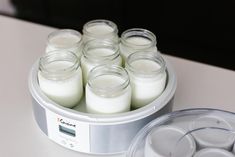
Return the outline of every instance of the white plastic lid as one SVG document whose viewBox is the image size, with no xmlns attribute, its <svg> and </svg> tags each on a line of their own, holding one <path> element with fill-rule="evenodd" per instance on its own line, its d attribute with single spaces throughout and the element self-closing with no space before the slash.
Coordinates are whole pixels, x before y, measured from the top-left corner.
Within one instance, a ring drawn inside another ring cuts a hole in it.
<svg viewBox="0 0 235 157">
<path fill-rule="evenodd" d="M 223 149 L 213 148 L 204 148 L 206 149 L 202 149 L 196 153 L 193 157 L 235 157 L 235 155 L 232 153 L 228 151 Z"/>
<path fill-rule="evenodd" d="M 190 135 L 186 135 L 181 141 L 181 137 L 183 137 L 186 133 L 186 131 L 174 126 L 167 125 L 163 125 L 153 129 L 153 130 L 149 131 L 151 132 L 147 135 L 146 140 L 144 154 L 147 157 L 172 157 L 172 154 L 174 154 L 173 156 L 181 157 L 183 156 L 187 157 L 191 157 L 194 153 L 196 149 L 196 145 L 194 140 L 192 136 Z"/>
<path fill-rule="evenodd" d="M 219 148 L 227 149 L 229 150 L 232 146 L 235 140 L 235 138 L 234 134 L 231 133 L 226 130 L 232 130 L 232 126 L 224 119 L 215 115 L 209 115 L 209 114 L 205 116 L 200 116 L 200 117 L 196 119 L 191 123 L 190 130 L 196 130 L 192 132 L 192 133 L 197 143 L 200 148 L 212 147 Z"/>
<path fill-rule="evenodd" d="M 161 116 L 149 123 L 143 128 L 139 132 L 135 137 L 130 146 L 126 156 L 129 157 L 191 157 L 203 148 L 208 149 L 213 147 L 222 148 L 227 152 L 231 153 L 232 148 L 235 141 L 235 113 L 228 112 L 220 110 L 212 109 L 189 109 L 185 110 L 177 111 Z M 202 148 L 200 141 L 206 141 Z M 213 145 L 210 143 L 214 142 Z"/>
</svg>

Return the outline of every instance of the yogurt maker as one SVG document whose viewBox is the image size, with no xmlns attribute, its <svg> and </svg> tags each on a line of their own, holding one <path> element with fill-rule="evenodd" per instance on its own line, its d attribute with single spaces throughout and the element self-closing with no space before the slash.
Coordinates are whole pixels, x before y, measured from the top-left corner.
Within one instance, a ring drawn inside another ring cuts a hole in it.
<svg viewBox="0 0 235 157">
<path fill-rule="evenodd" d="M 141 129 L 132 142 L 127 153 L 127 157 L 223 157 L 235 157 L 235 114 L 230 112 L 220 110 L 212 109 L 189 109 L 185 110 L 177 111 L 163 115 L 154 120 L 149 123 L 143 128 Z"/>
<path fill-rule="evenodd" d="M 102 115 L 87 113 L 85 109 L 85 100 L 81 101 L 76 107 L 71 109 L 60 106 L 48 98 L 41 90 L 38 83 L 37 75 L 39 67 L 39 61 L 36 61 L 31 70 L 29 76 L 29 88 L 32 98 L 32 103 L 35 119 L 39 127 L 49 139 L 65 147 L 82 153 L 106 155 L 109 154 L 117 154 L 126 152 L 132 140 L 139 130 L 145 126 L 149 122 L 162 115 L 172 111 L 173 101 L 177 83 L 176 76 L 172 67 L 166 59 L 166 65 L 167 79 L 166 86 L 162 94 L 152 102 L 141 108 L 127 112 L 109 115 Z"/>
</svg>

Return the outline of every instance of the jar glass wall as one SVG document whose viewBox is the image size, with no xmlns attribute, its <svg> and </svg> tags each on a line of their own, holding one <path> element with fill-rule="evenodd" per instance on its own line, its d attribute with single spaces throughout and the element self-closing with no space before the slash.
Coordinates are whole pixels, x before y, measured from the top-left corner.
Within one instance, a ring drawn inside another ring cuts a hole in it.
<svg viewBox="0 0 235 157">
<path fill-rule="evenodd" d="M 143 51 L 149 50 L 159 52 L 157 51 L 156 42 L 156 36 L 150 31 L 145 29 L 139 28 L 133 28 L 125 31 L 121 34 L 120 47 L 120 52 L 125 62 L 128 56 L 136 51 L 142 50 Z"/>
<path fill-rule="evenodd" d="M 167 76 L 166 71 L 166 67 L 164 59 L 159 55 L 154 52 L 150 51 L 140 51 L 132 54 L 128 57 L 125 66 L 129 74 L 131 86 L 132 88 L 132 105 L 133 109 L 142 107 L 150 103 L 155 99 L 162 93 L 165 88 L 166 80 Z"/>
<path fill-rule="evenodd" d="M 117 25 L 113 22 L 108 20 L 102 19 L 97 19 L 95 20 L 91 20 L 84 24 L 82 32 L 83 32 L 83 42 L 85 43 L 91 40 L 96 39 L 105 40 L 109 40 L 113 42 L 118 43 L 119 42 L 118 31 Z"/>
<path fill-rule="evenodd" d="M 52 100 L 61 105 L 65 107 L 72 107 L 78 104 L 83 95 L 82 74 L 82 72 L 80 66 L 80 62 L 76 55 L 73 53 L 69 51 L 61 50 L 56 50 L 46 54 L 40 58 L 38 77 L 39 85 L 42 91 Z"/>
<path fill-rule="evenodd" d="M 131 88 L 129 82 L 129 77 L 125 69 L 119 66 L 114 65 L 110 66 L 104 65 L 102 65 L 95 68 L 90 72 L 88 82 L 86 86 L 86 97 L 87 111 L 91 113 L 97 113 L 108 114 L 115 113 L 126 112 L 130 110 L 131 96 Z"/>
<path fill-rule="evenodd" d="M 117 65 L 121 66 L 122 64 L 122 59 L 119 53 L 119 49 L 118 44 L 116 44 L 108 40 L 93 40 L 88 42 L 84 45 L 83 54 L 83 55 L 81 59 L 81 63 L 83 74 L 83 78 L 84 86 L 85 86 L 87 82 L 87 78 L 90 71 L 95 67 L 99 65 L 107 64 L 108 65 Z"/>
<path fill-rule="evenodd" d="M 79 58 L 81 57 L 82 49 L 82 37 L 81 33 L 75 30 L 69 29 L 62 29 L 53 32 L 49 34 L 47 40 L 47 44 L 46 51 L 47 53 L 54 50 L 67 50 L 72 52 L 76 54 Z"/>
</svg>

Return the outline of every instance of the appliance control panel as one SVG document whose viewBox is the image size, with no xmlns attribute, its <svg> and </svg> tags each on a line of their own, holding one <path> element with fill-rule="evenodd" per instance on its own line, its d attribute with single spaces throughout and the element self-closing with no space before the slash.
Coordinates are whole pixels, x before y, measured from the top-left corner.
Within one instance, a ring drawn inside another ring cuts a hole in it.
<svg viewBox="0 0 235 157">
<path fill-rule="evenodd" d="M 47 123 L 48 133 L 48 137 L 52 140 L 61 145 L 70 149 L 81 152 L 90 152 L 89 125 L 88 123 L 81 122 L 71 119 L 62 116 L 48 110 L 46 112 Z"/>
</svg>

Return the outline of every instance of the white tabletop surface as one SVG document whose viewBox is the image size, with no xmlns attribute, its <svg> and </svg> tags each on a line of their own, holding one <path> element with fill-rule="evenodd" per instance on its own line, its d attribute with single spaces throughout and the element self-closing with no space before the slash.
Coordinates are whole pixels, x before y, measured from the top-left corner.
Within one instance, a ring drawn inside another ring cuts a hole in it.
<svg viewBox="0 0 235 157">
<path fill-rule="evenodd" d="M 0 89 L 0 157 L 79 157 L 77 156 L 88 157 L 89 155 L 82 155 L 74 151 L 69 150 L 58 145 L 48 139 L 39 129 L 34 119 L 32 111 L 30 94 L 28 88 L 27 82 L 29 70 L 36 59 L 40 57 L 44 52 L 47 35 L 55 29 L 48 27 L 18 20 L 2 16 L 0 16 L 0 55 L 0 74 L 1 74 Z M 178 79 L 178 84 L 175 96 L 174 110 L 203 107 L 221 109 L 235 112 L 235 72 L 228 70 L 191 61 L 183 59 L 165 55 L 175 69 Z"/>
</svg>

